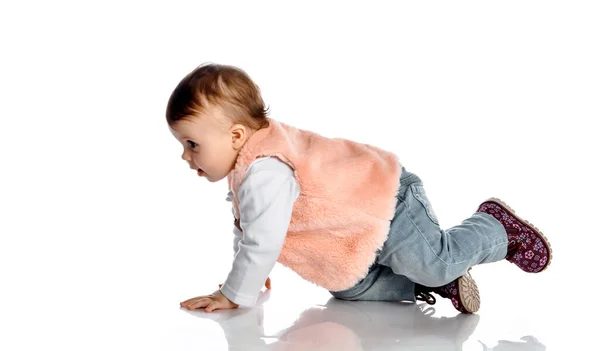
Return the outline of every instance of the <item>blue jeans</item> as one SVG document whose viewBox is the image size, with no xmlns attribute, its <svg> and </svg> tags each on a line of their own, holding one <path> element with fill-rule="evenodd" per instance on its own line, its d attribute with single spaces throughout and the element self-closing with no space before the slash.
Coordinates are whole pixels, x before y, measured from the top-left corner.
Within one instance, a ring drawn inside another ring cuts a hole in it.
<svg viewBox="0 0 600 351">
<path fill-rule="evenodd" d="M 415 301 L 415 284 L 431 287 L 438 287 L 449 283 L 466 273 L 471 266 L 503 260 L 506 256 L 508 243 L 507 234 L 502 224 L 488 213 L 477 212 L 457 226 L 444 230 L 440 228 L 438 220 L 426 195 L 421 179 L 417 175 L 406 171 L 403 166 L 395 214 L 391 222 L 389 235 L 367 275 L 355 286 L 343 291 L 331 292 L 334 297 L 346 300 L 399 301 Z"/>
</svg>

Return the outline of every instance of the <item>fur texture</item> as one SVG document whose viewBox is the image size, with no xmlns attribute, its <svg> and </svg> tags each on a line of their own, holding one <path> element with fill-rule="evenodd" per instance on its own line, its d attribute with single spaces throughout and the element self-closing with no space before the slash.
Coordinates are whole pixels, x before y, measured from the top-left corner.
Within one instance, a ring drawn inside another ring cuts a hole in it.
<svg viewBox="0 0 600 351">
<path fill-rule="evenodd" d="M 369 145 L 338 138 L 328 138 L 309 131 L 298 129 L 269 118 L 270 127 L 257 131 L 246 143 L 239 154 L 234 170 L 228 175 L 229 187 L 232 192 L 235 217 L 239 219 L 238 189 L 251 163 L 258 157 L 276 156 L 291 167 L 300 186 L 301 193 L 294 205 L 292 216 L 282 251 L 277 261 L 291 269 L 305 279 L 332 291 L 344 290 L 353 286 L 368 273 L 368 269 L 375 259 L 377 250 L 381 248 L 387 237 L 391 221 L 395 212 L 396 198 L 400 185 L 401 164 L 394 154 Z"/>
</svg>

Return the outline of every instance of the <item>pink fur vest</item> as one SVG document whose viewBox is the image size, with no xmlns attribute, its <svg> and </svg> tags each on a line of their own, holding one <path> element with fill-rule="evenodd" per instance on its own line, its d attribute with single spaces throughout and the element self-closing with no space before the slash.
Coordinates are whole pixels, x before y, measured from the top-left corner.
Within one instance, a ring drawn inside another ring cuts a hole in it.
<svg viewBox="0 0 600 351">
<path fill-rule="evenodd" d="M 344 290 L 353 286 L 368 273 L 369 268 L 376 258 L 376 252 L 383 244 L 387 238 L 391 220 L 394 216 L 401 169 L 401 164 L 394 154 L 369 145 L 338 138 L 328 138 L 309 131 L 298 129 L 269 118 L 270 126 L 254 133 L 240 151 L 234 169 L 228 176 L 229 188 L 232 192 L 235 218 L 239 219 L 238 189 L 251 163 L 258 157 L 276 156 L 292 168 L 300 187 L 300 194 L 294 205 L 288 232 L 278 262 L 294 271 L 303 278 L 331 291 Z"/>
</svg>

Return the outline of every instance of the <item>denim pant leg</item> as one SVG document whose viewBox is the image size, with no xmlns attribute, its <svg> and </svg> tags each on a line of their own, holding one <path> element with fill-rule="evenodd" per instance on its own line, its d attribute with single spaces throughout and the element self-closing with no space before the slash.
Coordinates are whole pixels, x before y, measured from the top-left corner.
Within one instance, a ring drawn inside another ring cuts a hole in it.
<svg viewBox="0 0 600 351">
<path fill-rule="evenodd" d="M 507 234 L 502 224 L 492 216 L 486 213 L 476 212 L 460 224 L 446 230 L 441 229 L 436 216 L 426 195 L 421 179 L 413 173 L 407 172 L 403 169 L 404 175 L 398 196 L 399 200 L 394 218 L 391 223 L 390 234 L 378 256 L 378 264 L 390 267 L 394 273 L 405 276 L 417 284 L 432 287 L 442 286 L 465 274 L 473 265 L 503 260 L 507 252 Z"/>
<path fill-rule="evenodd" d="M 349 300 L 384 301 L 415 301 L 415 284 L 405 276 L 395 273 L 391 268 L 386 265 L 378 264 L 377 261 L 370 267 L 368 275 L 353 287 L 347 290 L 334 292 L 330 291 L 333 296 L 340 299 Z M 400 181 L 401 187 L 400 192 L 402 192 L 402 185 L 413 177 L 412 173 L 407 172 L 403 166 Z M 402 202 L 398 199 L 397 206 L 401 205 Z M 380 256 L 381 250 L 378 254 Z"/>
<path fill-rule="evenodd" d="M 333 296 L 339 299 L 355 301 L 359 300 L 364 301 L 415 301 L 415 284 L 404 276 L 395 274 L 390 267 L 380 265 L 375 263 L 371 267 L 367 276 L 352 288 L 342 291 L 329 291 Z"/>
</svg>

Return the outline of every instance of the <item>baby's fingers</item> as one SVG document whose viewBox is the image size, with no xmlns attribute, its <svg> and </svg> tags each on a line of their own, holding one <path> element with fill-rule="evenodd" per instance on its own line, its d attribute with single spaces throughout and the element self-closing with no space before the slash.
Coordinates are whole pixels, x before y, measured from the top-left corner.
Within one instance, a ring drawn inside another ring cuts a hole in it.
<svg viewBox="0 0 600 351">
<path fill-rule="evenodd" d="M 191 303 L 204 298 L 208 298 L 208 296 L 197 296 L 199 297 L 194 297 L 184 301 L 179 304 L 181 305 L 187 305 Z"/>
<path fill-rule="evenodd" d="M 219 301 L 215 300 L 208 304 L 208 305 L 205 309 L 206 312 L 213 312 L 211 311 L 218 309 L 220 309 L 224 306 L 220 306 L 222 305 Z"/>
<path fill-rule="evenodd" d="M 189 310 L 191 310 L 205 307 L 210 304 L 210 302 L 213 300 L 207 297 L 200 297 L 202 298 L 197 298 L 186 301 L 182 303 L 181 302 L 181 306 L 186 308 Z"/>
</svg>

